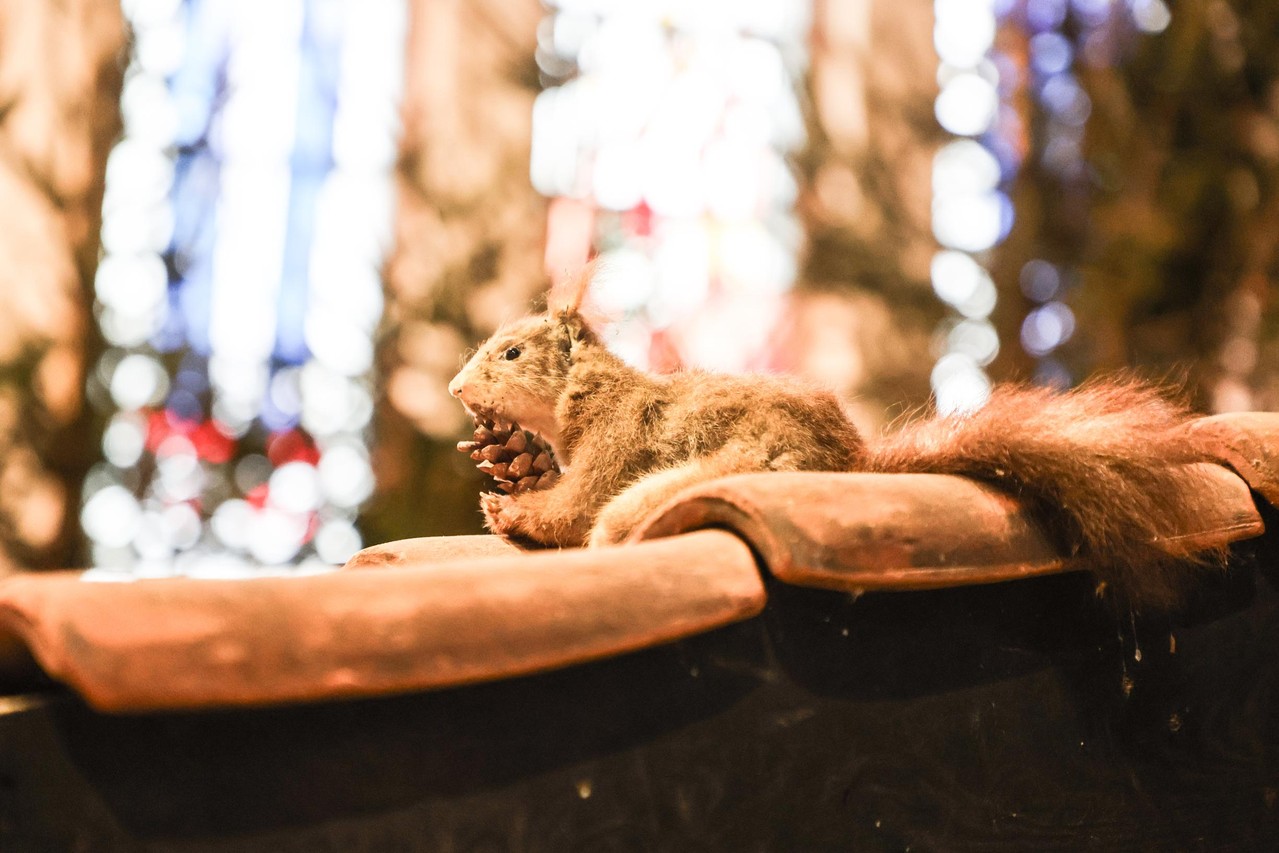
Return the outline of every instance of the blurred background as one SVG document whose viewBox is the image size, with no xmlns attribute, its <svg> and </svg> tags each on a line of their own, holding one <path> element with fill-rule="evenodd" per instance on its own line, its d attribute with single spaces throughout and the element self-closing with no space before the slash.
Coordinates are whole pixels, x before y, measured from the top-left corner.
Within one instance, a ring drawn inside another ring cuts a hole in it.
<svg viewBox="0 0 1279 853">
<path fill-rule="evenodd" d="M 767 0 L 629 3 L 607 0 L 73 0 L 2 0 L 0 17 L 0 570 L 91 565 L 145 574 L 229 575 L 266 568 L 299 572 L 339 563 L 364 544 L 411 536 L 478 532 L 480 476 L 452 446 L 470 426 L 445 386 L 472 346 L 591 255 L 608 259 L 594 292 L 616 352 L 640 366 L 795 371 L 837 389 L 867 431 L 933 400 L 944 411 L 980 405 L 992 381 L 1025 380 L 1067 387 L 1097 372 L 1125 368 L 1181 384 L 1201 411 L 1279 408 L 1279 329 L 1271 296 L 1279 257 L 1279 5 L 1263 0 Z"/>
</svg>

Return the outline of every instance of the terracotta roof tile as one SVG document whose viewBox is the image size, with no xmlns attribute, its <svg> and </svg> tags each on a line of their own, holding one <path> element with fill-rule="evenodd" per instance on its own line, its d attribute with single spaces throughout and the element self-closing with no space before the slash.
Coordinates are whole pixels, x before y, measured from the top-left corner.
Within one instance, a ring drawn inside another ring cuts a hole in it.
<svg viewBox="0 0 1279 853">
<path fill-rule="evenodd" d="M 0 583 L 0 631 L 21 637 L 46 672 L 71 686 L 96 708 L 113 711 L 253 705 L 401 692 L 513 676 L 620 653 L 698 633 L 757 614 L 766 603 L 763 584 L 747 546 L 721 530 L 704 532 L 625 548 L 532 553 L 323 574 L 230 581 L 185 578 L 140 580 L 128 583 L 91 583 L 70 572 L 10 577 Z"/>
</svg>

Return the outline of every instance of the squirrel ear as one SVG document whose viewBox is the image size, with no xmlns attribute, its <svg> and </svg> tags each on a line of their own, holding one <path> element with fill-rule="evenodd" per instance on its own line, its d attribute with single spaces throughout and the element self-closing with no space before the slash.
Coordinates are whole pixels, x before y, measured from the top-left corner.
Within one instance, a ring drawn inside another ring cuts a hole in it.
<svg viewBox="0 0 1279 853">
<path fill-rule="evenodd" d="M 578 313 L 581 309 L 593 278 L 597 270 L 597 261 L 592 261 L 584 266 L 574 274 L 566 277 L 552 287 L 548 296 L 548 312 L 557 316 L 564 313 Z"/>
<path fill-rule="evenodd" d="M 580 345 L 598 343 L 598 337 L 587 321 L 578 311 L 571 309 L 563 309 L 554 312 L 553 317 L 554 322 L 562 331 L 560 344 L 565 353 L 571 355 Z"/>
<path fill-rule="evenodd" d="M 565 331 L 561 343 L 566 353 L 571 354 L 580 344 L 598 344 L 598 336 L 585 316 L 583 305 L 592 280 L 598 268 L 597 261 L 592 261 L 553 287 L 548 295 L 548 314 L 552 322 Z"/>
</svg>

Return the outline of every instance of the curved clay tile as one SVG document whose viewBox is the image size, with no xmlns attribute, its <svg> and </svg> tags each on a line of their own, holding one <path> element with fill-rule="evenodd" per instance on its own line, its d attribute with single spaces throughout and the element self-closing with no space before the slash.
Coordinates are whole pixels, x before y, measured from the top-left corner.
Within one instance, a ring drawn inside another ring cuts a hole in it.
<svg viewBox="0 0 1279 853">
<path fill-rule="evenodd" d="M 927 474 L 846 474 L 801 472 L 734 475 L 695 487 L 674 498 L 633 535 L 635 542 L 707 527 L 724 527 L 740 534 L 761 556 L 771 574 L 783 582 L 804 586 L 854 591 L 924 589 L 996 582 L 1086 568 L 1084 564 L 1062 557 L 1019 502 L 996 488 L 959 477 Z M 1215 515 L 1200 518 L 1197 530 L 1169 530 L 1167 536 L 1188 537 L 1206 546 L 1259 536 L 1265 529 L 1244 481 L 1216 464 L 1185 466 L 1185 488 L 1214 494 Z"/>
<path fill-rule="evenodd" d="M 765 604 L 763 584 L 747 546 L 721 530 L 631 547 L 417 563 L 401 567 L 243 580 L 150 579 L 121 583 L 85 582 L 78 573 L 29 574 L 0 580 L 0 635 L 20 638 L 46 673 L 70 686 L 97 709 L 115 711 L 255 705 L 394 693 L 510 677 L 613 655 L 699 633 L 755 615 Z"/>
</svg>

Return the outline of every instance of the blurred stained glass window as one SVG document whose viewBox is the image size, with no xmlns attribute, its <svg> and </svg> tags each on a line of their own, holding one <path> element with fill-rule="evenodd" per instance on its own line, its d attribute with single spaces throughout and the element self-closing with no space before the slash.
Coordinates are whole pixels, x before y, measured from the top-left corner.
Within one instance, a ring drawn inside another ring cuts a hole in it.
<svg viewBox="0 0 1279 853">
<path fill-rule="evenodd" d="M 546 264 L 553 277 L 577 266 L 593 251 L 604 261 L 592 293 L 595 306 L 609 317 L 612 348 L 634 364 L 664 368 L 682 365 L 731 370 L 767 367 L 770 341 L 784 295 L 794 280 L 803 233 L 792 211 L 798 187 L 786 157 L 800 149 L 806 135 L 796 87 L 807 67 L 808 3 L 765 0 L 742 2 L 617 4 L 603 0 L 555 0 L 539 31 L 537 60 L 545 88 L 534 106 L 531 175 L 535 188 L 550 198 Z"/>
<path fill-rule="evenodd" d="M 121 101 L 126 132 L 109 156 L 102 225 L 103 256 L 96 280 L 96 314 L 108 349 L 90 376 L 89 398 L 107 415 L 102 461 L 87 477 L 81 514 L 95 565 L 132 567 L 140 571 L 214 573 L 263 566 L 313 566 L 341 562 L 362 544 L 353 521 L 373 486 L 365 433 L 372 413 L 372 334 L 383 310 L 380 270 L 390 237 L 406 10 L 402 0 L 124 0 L 135 38 Z"/>
</svg>

